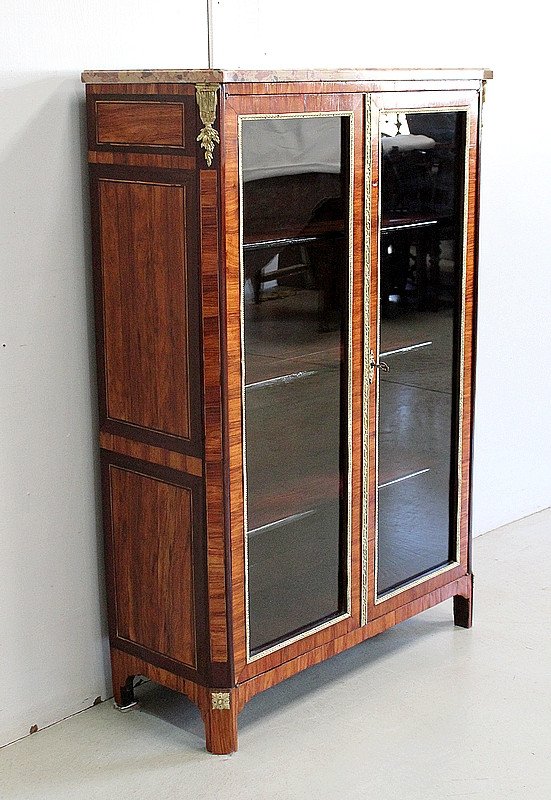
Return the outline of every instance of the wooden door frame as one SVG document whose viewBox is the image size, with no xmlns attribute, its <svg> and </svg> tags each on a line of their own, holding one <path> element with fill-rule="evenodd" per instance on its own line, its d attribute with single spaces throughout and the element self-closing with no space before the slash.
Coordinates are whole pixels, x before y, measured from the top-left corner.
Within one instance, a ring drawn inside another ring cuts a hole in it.
<svg viewBox="0 0 551 800">
<path fill-rule="evenodd" d="M 366 214 L 370 214 L 370 223 L 367 227 L 366 256 L 370 277 L 365 286 L 365 309 L 364 414 L 364 469 L 362 537 L 363 558 L 362 581 L 362 624 L 382 616 L 443 587 L 467 574 L 469 570 L 470 520 L 470 461 L 474 372 L 473 368 L 474 348 L 476 255 L 475 250 L 478 197 L 479 91 L 431 91 L 374 93 L 366 97 L 366 149 Z M 465 244 L 462 315 L 462 357 L 460 387 L 460 422 L 458 484 L 458 560 L 444 569 L 434 571 L 377 600 L 376 594 L 377 544 L 376 435 L 378 378 L 369 387 L 368 378 L 370 348 L 378 361 L 379 267 L 379 227 L 380 223 L 379 182 L 379 116 L 385 111 L 411 110 L 465 110 L 467 115 L 464 240 Z"/>
<path fill-rule="evenodd" d="M 226 296 L 223 323 L 226 332 L 227 352 L 224 380 L 227 387 L 227 472 L 231 533 L 231 551 L 233 652 L 236 682 L 241 682 L 267 671 L 346 634 L 360 625 L 360 541 L 361 519 L 361 388 L 362 384 L 364 215 L 363 192 L 365 143 L 364 139 L 363 98 L 362 93 L 320 94 L 314 84 L 304 84 L 301 94 L 270 96 L 261 94 L 225 96 L 223 104 L 223 173 L 225 264 L 225 286 Z M 349 562 L 350 615 L 293 638 L 291 643 L 267 650 L 267 654 L 251 659 L 247 652 L 246 627 L 244 509 L 242 440 L 242 363 L 240 278 L 239 165 L 238 116 L 256 115 L 288 115 L 334 114 L 339 112 L 351 115 L 354 121 L 353 208 L 351 323 L 351 359 L 352 383 L 350 416 L 351 420 L 351 528 Z"/>
</svg>

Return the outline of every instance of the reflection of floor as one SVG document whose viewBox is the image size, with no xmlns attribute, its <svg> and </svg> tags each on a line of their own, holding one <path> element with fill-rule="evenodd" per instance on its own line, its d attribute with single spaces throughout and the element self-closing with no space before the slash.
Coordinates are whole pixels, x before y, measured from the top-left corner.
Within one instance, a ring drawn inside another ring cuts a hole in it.
<svg viewBox="0 0 551 800">
<path fill-rule="evenodd" d="M 339 589 L 339 498 L 340 348 L 338 332 L 321 333 L 316 290 L 278 290 L 270 295 L 266 292 L 260 305 L 246 304 L 245 427 L 247 467 L 247 507 L 249 538 L 249 590 L 251 646 L 253 650 L 338 613 L 343 604 L 343 593 Z"/>
<path fill-rule="evenodd" d="M 341 395 L 340 345 L 338 332 L 320 333 L 317 291 L 278 289 L 259 304 L 246 303 L 245 430 L 246 434 L 248 530 L 252 532 L 249 548 L 252 645 L 265 643 L 339 610 L 338 573 L 338 508 L 341 489 L 339 455 Z M 383 591 L 449 560 L 449 499 L 451 424 L 451 349 L 453 320 L 450 310 L 421 313 L 410 312 L 381 322 L 381 351 L 391 370 L 381 375 L 379 441 L 379 591 Z M 414 344 L 425 345 L 406 352 L 387 352 Z M 331 516 L 320 510 L 328 504 L 335 509 Z"/>
<path fill-rule="evenodd" d="M 381 324 L 382 348 L 395 349 L 386 343 L 431 343 L 417 349 L 385 356 L 391 372 L 381 375 L 380 394 L 378 528 L 378 588 L 380 593 L 450 560 L 449 503 L 452 394 L 451 396 L 453 321 L 451 310 L 444 310 L 438 313 L 406 314 L 392 320 L 383 320 Z"/>
<path fill-rule="evenodd" d="M 323 618 L 330 616 L 338 611 L 339 504 L 338 500 L 312 510 L 286 524 L 272 526 L 249 535 L 248 548 L 250 569 L 249 574 L 250 646 L 253 651 Z"/>
<path fill-rule="evenodd" d="M 277 376 L 315 369 L 325 365 L 338 366 L 340 359 L 340 337 L 338 332 L 319 332 L 318 291 L 311 290 L 276 289 L 271 295 L 265 292 L 263 301 L 257 305 L 251 302 L 246 304 L 245 312 L 246 338 L 246 384 L 253 383 Z"/>
</svg>

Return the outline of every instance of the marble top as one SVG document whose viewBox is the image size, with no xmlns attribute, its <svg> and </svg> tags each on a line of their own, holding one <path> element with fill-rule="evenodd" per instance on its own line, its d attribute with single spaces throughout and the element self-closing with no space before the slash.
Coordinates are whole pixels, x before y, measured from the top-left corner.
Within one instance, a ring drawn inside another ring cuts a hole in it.
<svg viewBox="0 0 551 800">
<path fill-rule="evenodd" d="M 411 69 L 401 68 L 391 69 L 347 68 L 345 69 L 236 70 L 218 69 L 162 69 L 110 71 L 112 70 L 84 71 L 81 76 L 84 83 L 116 84 L 141 83 L 188 83 L 311 82 L 341 82 L 345 81 L 366 82 L 422 80 L 432 81 L 445 80 L 487 80 L 493 77 L 492 71 L 484 68 L 438 68 L 434 69 L 416 68 Z"/>
</svg>

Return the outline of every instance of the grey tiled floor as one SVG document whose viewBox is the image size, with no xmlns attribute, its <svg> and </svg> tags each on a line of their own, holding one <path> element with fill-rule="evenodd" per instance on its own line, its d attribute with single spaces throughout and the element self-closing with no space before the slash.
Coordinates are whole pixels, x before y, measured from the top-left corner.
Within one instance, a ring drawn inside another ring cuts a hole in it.
<svg viewBox="0 0 551 800">
<path fill-rule="evenodd" d="M 141 711 L 120 715 L 107 702 L 23 740 L 0 751 L 0 797 L 4 800 L 96 800 L 189 799 L 262 800 L 288 798 L 363 800 L 473 800 L 548 800 L 551 796 L 551 598 L 550 549 L 551 509 L 477 538 L 474 545 L 476 584 L 475 626 L 469 631 L 453 627 L 449 601 L 252 699 L 240 716 L 240 751 L 230 757 L 214 757 L 205 753 L 202 726 L 198 712 L 186 699 L 151 685 L 144 685 Z"/>
</svg>

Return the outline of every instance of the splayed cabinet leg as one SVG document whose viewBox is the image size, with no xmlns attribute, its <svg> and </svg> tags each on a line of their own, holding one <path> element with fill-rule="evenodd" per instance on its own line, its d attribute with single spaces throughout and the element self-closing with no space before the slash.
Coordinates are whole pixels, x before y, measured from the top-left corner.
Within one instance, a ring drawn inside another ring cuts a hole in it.
<svg viewBox="0 0 551 800">
<path fill-rule="evenodd" d="M 473 577 L 471 574 L 470 579 L 468 596 L 458 595 L 454 596 L 453 600 L 454 620 L 454 624 L 459 627 L 468 628 L 472 628 L 473 600 Z"/>
</svg>

